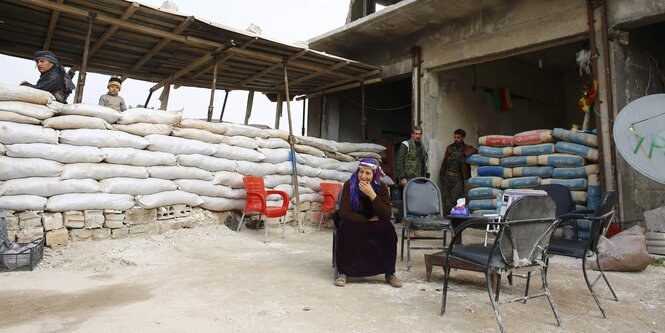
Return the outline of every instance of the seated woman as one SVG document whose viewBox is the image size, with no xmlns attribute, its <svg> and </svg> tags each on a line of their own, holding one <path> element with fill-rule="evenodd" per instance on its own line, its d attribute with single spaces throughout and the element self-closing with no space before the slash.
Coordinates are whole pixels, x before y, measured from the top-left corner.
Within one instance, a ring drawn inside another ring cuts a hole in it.
<svg viewBox="0 0 665 333">
<path fill-rule="evenodd" d="M 394 227 L 390 221 L 391 213 L 391 207 L 388 187 L 381 181 L 382 171 L 378 163 L 374 159 L 366 158 L 360 161 L 358 169 L 344 185 L 340 202 L 340 208 L 338 212 L 336 261 L 339 274 L 335 281 L 335 286 L 345 286 L 348 277 L 363 277 L 384 274 L 387 282 L 394 287 L 401 287 L 402 283 L 395 275 L 395 268 L 397 248 L 397 237 Z"/>
</svg>

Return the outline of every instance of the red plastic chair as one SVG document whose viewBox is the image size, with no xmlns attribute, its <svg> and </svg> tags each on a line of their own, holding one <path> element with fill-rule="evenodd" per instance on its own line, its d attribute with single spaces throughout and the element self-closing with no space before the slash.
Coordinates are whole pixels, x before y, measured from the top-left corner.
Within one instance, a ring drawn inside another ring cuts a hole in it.
<svg viewBox="0 0 665 333">
<path fill-rule="evenodd" d="M 246 204 L 243 210 L 243 213 L 237 229 L 239 232 L 245 215 L 259 213 L 259 218 L 263 215 L 269 218 L 280 217 L 285 217 L 289 203 L 289 198 L 287 192 L 276 190 L 266 190 L 264 184 L 263 178 L 256 176 L 246 176 L 242 178 L 247 195 Z M 283 201 L 282 206 L 267 206 L 267 195 L 277 194 L 281 196 Z M 267 241 L 267 231 L 268 227 L 266 223 L 264 227 L 265 233 L 264 243 Z M 284 220 L 282 238 L 284 237 L 284 233 L 286 221 Z"/>
<path fill-rule="evenodd" d="M 334 183 L 321 183 L 320 185 L 324 199 L 321 217 L 320 221 L 317 228 L 317 232 L 319 230 L 322 223 L 323 217 L 325 213 L 329 212 L 333 212 L 335 209 L 335 202 L 337 201 L 339 192 L 342 188 L 342 184 Z"/>
</svg>

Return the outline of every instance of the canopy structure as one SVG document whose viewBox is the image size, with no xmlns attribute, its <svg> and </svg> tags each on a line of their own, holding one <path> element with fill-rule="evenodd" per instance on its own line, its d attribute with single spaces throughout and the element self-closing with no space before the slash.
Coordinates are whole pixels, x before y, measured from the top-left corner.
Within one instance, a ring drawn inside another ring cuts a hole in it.
<svg viewBox="0 0 665 333">
<path fill-rule="evenodd" d="M 273 41 L 255 34 L 174 12 L 158 9 L 131 1 L 118 0 L 4 0 L 0 2 L 0 53 L 30 59 L 37 50 L 47 49 L 53 51 L 64 65 L 87 71 L 154 82 L 151 92 L 167 85 L 199 87 L 229 90 L 243 90 L 267 93 L 285 93 L 283 66 L 287 66 L 290 95 L 310 94 L 379 78 L 379 70 L 372 66 L 305 48 Z"/>
</svg>

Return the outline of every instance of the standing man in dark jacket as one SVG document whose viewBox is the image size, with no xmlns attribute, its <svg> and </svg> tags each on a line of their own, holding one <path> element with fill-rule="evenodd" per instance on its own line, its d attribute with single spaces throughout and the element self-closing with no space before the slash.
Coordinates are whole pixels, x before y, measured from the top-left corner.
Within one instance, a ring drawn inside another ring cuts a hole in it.
<svg viewBox="0 0 665 333">
<path fill-rule="evenodd" d="M 461 129 L 454 130 L 454 142 L 447 147 L 445 153 L 441 166 L 440 173 L 440 177 L 442 184 L 442 192 L 444 213 L 449 214 L 451 210 L 456 204 L 457 199 L 464 197 L 464 181 L 470 178 L 470 167 L 466 162 L 466 158 L 477 153 L 477 149 L 464 143 L 464 139 L 466 135 L 465 131 Z"/>
<path fill-rule="evenodd" d="M 425 146 L 422 142 L 422 138 L 423 132 L 421 126 L 413 126 L 411 133 L 411 139 L 402 142 L 398 154 L 396 166 L 397 176 L 399 183 L 404 187 L 411 178 L 420 177 L 429 177 L 428 166 L 428 152 Z"/>
<path fill-rule="evenodd" d="M 58 102 L 65 103 L 67 98 L 73 89 L 73 83 L 63 67 L 59 62 L 55 54 L 49 51 L 37 51 L 34 56 L 34 58 L 38 70 L 41 74 L 38 82 L 34 85 L 24 81 L 20 85 L 26 86 L 50 92 L 55 97 Z"/>
</svg>

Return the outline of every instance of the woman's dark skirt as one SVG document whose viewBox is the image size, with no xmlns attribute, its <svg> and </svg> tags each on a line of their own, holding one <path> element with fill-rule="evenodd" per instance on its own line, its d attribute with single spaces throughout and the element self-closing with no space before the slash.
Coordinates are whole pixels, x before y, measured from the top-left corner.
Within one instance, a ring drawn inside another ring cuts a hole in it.
<svg viewBox="0 0 665 333">
<path fill-rule="evenodd" d="M 389 220 L 363 223 L 356 222 L 339 221 L 337 228 L 337 238 L 336 262 L 339 273 L 352 277 L 362 277 L 395 272 L 395 268 L 397 248 L 397 235 L 393 225 Z"/>
</svg>

